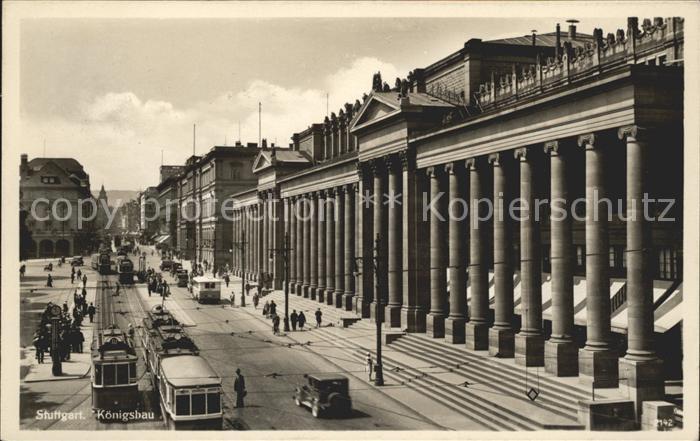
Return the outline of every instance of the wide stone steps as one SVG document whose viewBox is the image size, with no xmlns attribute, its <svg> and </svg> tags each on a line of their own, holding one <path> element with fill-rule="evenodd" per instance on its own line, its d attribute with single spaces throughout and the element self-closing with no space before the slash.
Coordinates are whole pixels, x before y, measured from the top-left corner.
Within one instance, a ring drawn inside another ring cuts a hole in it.
<svg viewBox="0 0 700 441">
<path fill-rule="evenodd" d="M 482 425 L 487 429 L 512 431 L 521 430 L 537 430 L 541 428 L 536 422 L 516 414 L 501 406 L 494 407 L 467 393 L 458 389 L 453 385 L 397 361 L 392 357 L 383 354 L 385 380 L 396 385 L 387 387 L 411 387 L 422 395 L 435 401 L 459 414 Z M 360 363 L 364 362 L 367 351 L 376 357 L 376 353 L 346 337 L 340 350 L 347 356 Z M 328 328 L 314 331 L 318 339 L 329 344 L 337 344 L 339 340 L 338 335 Z M 347 337 L 356 337 L 359 335 L 355 333 Z"/>
<path fill-rule="evenodd" d="M 426 339 L 410 339 L 405 337 L 392 343 L 390 347 L 413 357 L 426 363 L 431 363 L 458 375 L 463 381 L 467 381 L 475 387 L 487 386 L 494 394 L 502 394 L 520 401 L 525 405 L 536 407 L 532 411 L 542 413 L 541 417 L 546 420 L 549 416 L 547 412 L 553 413 L 566 419 L 565 423 L 576 423 L 577 407 L 577 399 L 589 398 L 573 393 L 567 395 L 567 391 L 554 387 L 538 378 L 534 368 L 530 368 L 528 377 L 522 372 L 508 372 L 497 364 L 491 363 L 479 356 L 466 357 L 462 354 L 456 356 L 443 345 L 434 345 Z M 540 395 L 533 402 L 525 395 L 531 387 L 538 390 Z"/>
</svg>

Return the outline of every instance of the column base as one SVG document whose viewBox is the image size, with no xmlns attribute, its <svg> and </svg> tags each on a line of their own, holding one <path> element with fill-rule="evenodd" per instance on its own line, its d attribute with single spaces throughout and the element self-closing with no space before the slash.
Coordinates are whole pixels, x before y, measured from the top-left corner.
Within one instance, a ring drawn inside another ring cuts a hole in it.
<svg viewBox="0 0 700 441">
<path fill-rule="evenodd" d="M 310 286 L 309 291 L 309 298 L 312 300 L 316 300 L 318 291 L 318 287 L 316 286 Z"/>
<path fill-rule="evenodd" d="M 426 333 L 429 337 L 436 338 L 445 338 L 445 323 L 446 315 L 439 313 L 429 313 L 426 317 Z"/>
<path fill-rule="evenodd" d="M 401 308 L 401 322 L 407 332 L 416 333 L 422 333 L 426 332 L 426 315 L 424 311 L 414 306 L 410 306 Z"/>
<path fill-rule="evenodd" d="M 485 323 L 479 323 L 467 322 L 465 328 L 465 343 L 467 348 L 471 350 L 487 350 L 489 346 L 489 326 Z"/>
<path fill-rule="evenodd" d="M 607 349 L 599 350 L 595 351 L 587 348 L 579 349 L 579 382 L 588 385 L 599 388 L 617 388 L 619 380 L 619 363 L 617 354 L 613 350 Z"/>
<path fill-rule="evenodd" d="M 316 293 L 316 300 L 320 303 L 325 303 L 326 294 L 326 290 L 325 287 L 318 287 Z"/>
<path fill-rule="evenodd" d="M 343 295 L 345 295 L 343 291 L 337 291 L 333 293 L 333 305 L 337 308 L 342 308 L 344 300 L 343 299 Z"/>
<path fill-rule="evenodd" d="M 303 285 L 302 288 L 302 294 L 304 298 L 310 298 L 311 292 L 311 287 L 308 285 Z"/>
<path fill-rule="evenodd" d="M 558 377 L 563 377 L 578 376 L 579 371 L 578 358 L 578 349 L 575 343 L 571 341 L 567 342 L 558 342 L 549 340 L 545 342 L 544 350 L 545 354 L 545 372 L 553 374 Z"/>
<path fill-rule="evenodd" d="M 511 329 L 504 329 L 490 328 L 488 333 L 489 339 L 489 355 L 501 358 L 514 358 L 514 331 Z"/>
<path fill-rule="evenodd" d="M 370 318 L 370 313 L 369 304 L 363 301 L 363 298 L 357 296 L 353 296 L 354 309 L 355 313 L 359 315 L 363 318 Z"/>
<path fill-rule="evenodd" d="M 328 305 L 334 305 L 335 303 L 335 292 L 334 288 L 327 288 L 325 294 L 325 303 Z"/>
<path fill-rule="evenodd" d="M 384 320 L 384 313 L 383 308 L 377 308 L 377 303 L 378 302 L 374 301 L 369 305 L 370 319 L 371 323 L 376 323 L 378 319 L 381 322 L 385 321 Z M 379 314 L 379 317 L 376 316 Z"/>
<path fill-rule="evenodd" d="M 619 361 L 619 372 L 623 378 L 620 382 L 620 388 L 627 387 L 629 398 L 635 402 L 635 408 L 638 421 L 641 417 L 642 405 L 643 401 L 660 401 L 664 400 L 665 394 L 663 368 L 663 361 L 659 359 L 643 360 L 631 360 L 627 358 L 621 358 Z"/>
<path fill-rule="evenodd" d="M 353 311 L 353 304 L 354 294 L 350 293 L 344 293 L 342 296 L 342 308 L 347 311 Z"/>
<path fill-rule="evenodd" d="M 515 336 L 515 361 L 517 365 L 522 365 L 527 367 L 544 366 L 544 338 L 542 334 L 528 335 L 523 335 L 520 333 Z"/>
<path fill-rule="evenodd" d="M 386 319 L 384 325 L 388 328 L 396 328 L 401 326 L 401 305 L 387 305 L 384 309 L 384 316 Z"/>
<path fill-rule="evenodd" d="M 447 317 L 445 321 L 445 339 L 448 343 L 457 344 L 464 344 L 466 340 L 466 319 L 460 318 Z"/>
</svg>

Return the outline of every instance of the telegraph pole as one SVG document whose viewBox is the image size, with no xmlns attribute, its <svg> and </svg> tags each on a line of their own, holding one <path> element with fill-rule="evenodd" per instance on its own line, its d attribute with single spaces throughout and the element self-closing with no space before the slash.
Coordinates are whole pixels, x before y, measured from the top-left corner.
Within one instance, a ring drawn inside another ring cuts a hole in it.
<svg viewBox="0 0 700 441">
<path fill-rule="evenodd" d="M 284 286 L 285 302 L 284 329 L 285 332 L 290 332 L 289 321 L 289 261 L 291 249 L 290 246 L 289 232 L 285 232 L 284 243 L 284 248 L 274 248 L 270 249 L 270 259 L 274 254 L 278 254 L 282 257 L 284 264 L 284 278 L 285 282 Z"/>
<path fill-rule="evenodd" d="M 241 241 L 232 243 L 234 246 L 241 250 L 241 265 L 242 269 L 241 282 L 241 306 L 244 307 L 246 306 L 245 301 L 246 271 L 245 265 L 246 263 L 245 258 L 247 241 L 245 239 L 245 231 L 243 228 L 241 231 Z"/>
</svg>

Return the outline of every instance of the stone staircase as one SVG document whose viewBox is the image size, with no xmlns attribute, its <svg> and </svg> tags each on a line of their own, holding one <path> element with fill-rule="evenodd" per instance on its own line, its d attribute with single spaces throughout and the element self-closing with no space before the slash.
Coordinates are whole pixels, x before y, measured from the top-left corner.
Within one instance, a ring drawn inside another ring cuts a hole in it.
<svg viewBox="0 0 700 441">
<path fill-rule="evenodd" d="M 487 351 L 469 351 L 462 345 L 452 345 L 441 340 L 429 338 L 424 334 L 405 334 L 382 348 L 385 388 L 407 387 L 489 430 L 514 431 L 541 430 L 545 429 L 570 430 L 584 429 L 577 421 L 578 400 L 590 399 L 590 392 L 572 381 L 567 382 L 545 375 L 543 368 L 527 368 L 516 366 L 513 360 L 494 359 L 488 356 Z M 343 318 L 359 317 L 352 312 L 339 309 L 302 297 L 290 295 L 290 309 L 303 310 L 311 327 L 315 326 L 314 312 L 319 306 L 323 313 L 323 327 L 312 330 L 315 343 L 331 347 L 358 366 L 363 366 L 368 351 L 376 361 L 376 326 L 367 319 L 358 321 L 346 328 L 342 327 Z M 279 311 L 284 303 L 284 293 L 276 292 L 264 297 L 262 301 L 274 299 Z M 526 394 L 532 388 L 540 394 L 532 401 Z"/>
</svg>

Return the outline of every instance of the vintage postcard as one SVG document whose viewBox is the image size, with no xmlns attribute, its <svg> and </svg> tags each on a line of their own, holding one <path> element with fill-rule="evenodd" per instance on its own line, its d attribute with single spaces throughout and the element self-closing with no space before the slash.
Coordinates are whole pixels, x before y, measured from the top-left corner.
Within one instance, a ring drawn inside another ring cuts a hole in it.
<svg viewBox="0 0 700 441">
<path fill-rule="evenodd" d="M 113 439 L 347 439 L 352 438 L 509 439 L 698 439 L 698 36 L 700 7 L 695 3 L 376 2 L 5 2 L 3 6 L 2 287 L 2 440 L 93 439 L 97 436 Z"/>
</svg>

